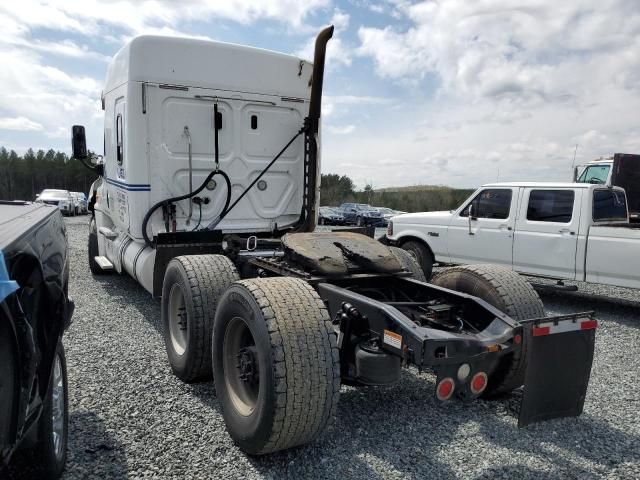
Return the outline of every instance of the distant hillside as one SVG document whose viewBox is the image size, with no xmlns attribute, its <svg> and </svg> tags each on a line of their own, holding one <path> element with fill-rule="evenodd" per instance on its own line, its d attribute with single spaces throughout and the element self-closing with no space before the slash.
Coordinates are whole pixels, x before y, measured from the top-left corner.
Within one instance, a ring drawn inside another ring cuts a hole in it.
<svg viewBox="0 0 640 480">
<path fill-rule="evenodd" d="M 385 207 L 408 212 L 443 210 L 449 210 L 456 207 L 474 191 L 471 189 L 456 189 L 440 185 L 418 185 L 402 187 L 393 187 L 377 189 L 367 186 L 363 191 L 356 191 L 353 182 L 349 177 L 335 174 L 323 174 L 321 184 L 321 205 L 337 206 L 345 202 L 367 203 L 376 206 Z"/>
<path fill-rule="evenodd" d="M 446 190 L 451 190 L 452 188 L 447 186 L 441 185 L 414 185 L 410 186 L 403 186 L 395 187 L 379 188 L 374 191 L 381 192 L 410 192 L 423 191 Z"/>
</svg>

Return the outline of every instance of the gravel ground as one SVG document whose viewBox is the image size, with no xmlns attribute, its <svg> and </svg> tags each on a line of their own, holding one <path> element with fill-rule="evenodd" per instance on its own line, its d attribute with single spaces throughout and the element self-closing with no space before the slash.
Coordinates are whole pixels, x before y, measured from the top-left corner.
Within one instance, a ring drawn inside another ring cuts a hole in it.
<svg viewBox="0 0 640 480">
<path fill-rule="evenodd" d="M 93 277 L 88 271 L 86 247 L 86 217 L 68 219 L 71 277 L 70 292 L 77 306 L 73 324 L 65 339 L 70 383 L 70 448 L 65 479 L 144 477 L 181 478 L 531 478 L 640 478 L 640 424 L 637 414 L 640 407 L 640 294 L 633 291 L 592 286 L 577 294 L 541 293 L 550 315 L 595 309 L 602 324 L 597 333 L 596 354 L 585 410 L 582 417 L 552 421 L 518 430 L 514 413 L 518 400 L 517 394 L 499 401 L 477 401 L 467 406 L 455 401 L 441 406 L 433 398 L 434 376 L 411 370 L 404 372 L 401 383 L 389 388 L 343 388 L 336 425 L 317 443 L 266 457 L 252 458 L 238 450 L 227 435 L 212 383 L 185 385 L 170 373 L 161 334 L 159 303 L 127 276 Z"/>
</svg>

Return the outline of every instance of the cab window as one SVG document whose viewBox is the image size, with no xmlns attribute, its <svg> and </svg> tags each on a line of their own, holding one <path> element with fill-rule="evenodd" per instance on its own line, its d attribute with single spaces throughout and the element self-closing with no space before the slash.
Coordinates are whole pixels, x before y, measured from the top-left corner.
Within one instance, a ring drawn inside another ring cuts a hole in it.
<svg viewBox="0 0 640 480">
<path fill-rule="evenodd" d="M 527 211 L 527 220 L 533 221 L 546 222 L 567 223 L 571 222 L 575 195 L 574 190 L 532 190 L 529 197 L 529 201 Z"/>
<path fill-rule="evenodd" d="M 595 190 L 593 193 L 593 221 L 614 221 L 627 220 L 627 208 L 626 197 L 624 193 L 620 191 L 606 189 L 608 190 Z"/>
<path fill-rule="evenodd" d="M 498 219 L 506 219 L 509 217 L 512 195 L 512 189 L 485 189 L 476 196 L 469 205 L 467 205 L 459 215 L 463 217 L 468 217 L 469 213 L 469 207 L 472 206 L 472 216 L 475 218 Z"/>
<path fill-rule="evenodd" d="M 120 167 L 123 163 L 123 122 L 122 115 L 118 114 L 116 118 L 116 150 L 117 162 Z"/>
<path fill-rule="evenodd" d="M 608 178 L 610 167 L 609 165 L 590 165 L 592 166 L 587 166 L 577 180 L 578 184 L 579 183 L 605 184 Z"/>
</svg>

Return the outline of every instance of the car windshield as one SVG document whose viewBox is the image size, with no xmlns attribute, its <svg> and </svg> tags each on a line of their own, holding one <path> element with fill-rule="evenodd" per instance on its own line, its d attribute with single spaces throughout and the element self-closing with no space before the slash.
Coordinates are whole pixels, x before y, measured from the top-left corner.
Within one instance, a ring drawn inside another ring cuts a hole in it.
<svg viewBox="0 0 640 480">
<path fill-rule="evenodd" d="M 357 210 L 374 210 L 370 205 L 364 204 L 356 204 L 355 206 Z"/>
<path fill-rule="evenodd" d="M 578 183 L 607 184 L 606 183 L 609 175 L 610 165 L 591 165 L 586 167 L 582 173 L 577 180 Z"/>
</svg>

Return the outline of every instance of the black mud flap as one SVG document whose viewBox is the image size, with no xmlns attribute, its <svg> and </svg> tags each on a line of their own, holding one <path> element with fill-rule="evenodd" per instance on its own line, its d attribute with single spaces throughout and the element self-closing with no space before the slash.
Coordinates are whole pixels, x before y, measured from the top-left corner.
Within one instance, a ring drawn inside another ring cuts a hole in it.
<svg viewBox="0 0 640 480">
<path fill-rule="evenodd" d="M 582 412 L 590 376 L 594 352 L 596 321 L 592 316 L 592 312 L 556 317 L 545 318 L 532 321 L 532 334 L 527 354 L 527 367 L 518 424 L 520 428 L 530 424 L 555 418 L 575 416 L 579 416 Z"/>
</svg>

